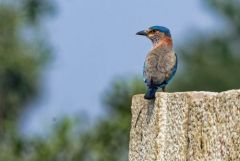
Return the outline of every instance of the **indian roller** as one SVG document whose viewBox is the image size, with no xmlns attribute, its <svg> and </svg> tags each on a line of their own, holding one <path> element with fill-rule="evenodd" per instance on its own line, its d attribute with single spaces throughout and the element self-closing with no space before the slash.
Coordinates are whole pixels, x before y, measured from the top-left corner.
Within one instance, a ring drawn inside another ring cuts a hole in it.
<svg viewBox="0 0 240 161">
<path fill-rule="evenodd" d="M 158 89 L 162 89 L 163 93 L 164 92 L 166 91 L 166 87 L 175 74 L 177 69 L 177 56 L 173 48 L 173 44 L 170 31 L 168 28 L 161 26 L 153 26 L 147 29 L 136 33 L 138 35 L 142 35 L 148 37 L 151 41 L 153 45 L 152 49 L 150 51 L 147 55 L 144 64 L 143 73 L 144 81 L 147 86 L 147 91 L 144 97 L 146 99 L 153 99 L 155 98 L 155 94 Z"/>
</svg>

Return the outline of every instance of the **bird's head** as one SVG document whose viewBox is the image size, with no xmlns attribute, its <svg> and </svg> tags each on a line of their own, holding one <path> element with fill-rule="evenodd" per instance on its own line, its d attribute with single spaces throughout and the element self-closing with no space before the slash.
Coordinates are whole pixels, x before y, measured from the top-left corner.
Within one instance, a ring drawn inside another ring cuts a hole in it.
<svg viewBox="0 0 240 161">
<path fill-rule="evenodd" d="M 163 41 L 168 41 L 168 43 L 171 39 L 171 34 L 169 29 L 165 27 L 161 26 L 153 26 L 145 30 L 140 31 L 135 34 L 145 36 L 147 37 L 152 41 L 154 46 L 156 46 L 160 44 L 162 40 Z"/>
</svg>

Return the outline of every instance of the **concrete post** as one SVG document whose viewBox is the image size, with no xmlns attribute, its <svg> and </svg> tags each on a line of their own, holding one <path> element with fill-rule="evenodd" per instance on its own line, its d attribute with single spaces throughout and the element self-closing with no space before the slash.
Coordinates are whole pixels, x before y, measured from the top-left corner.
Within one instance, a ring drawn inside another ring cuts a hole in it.
<svg viewBox="0 0 240 161">
<path fill-rule="evenodd" d="M 193 92 L 171 93 L 156 93 L 156 100 L 145 100 L 142 95 L 134 95 L 132 102 L 132 122 L 130 135 L 129 156 L 129 161 L 240 161 L 240 90 L 233 90 L 221 93 L 205 92 Z"/>
</svg>

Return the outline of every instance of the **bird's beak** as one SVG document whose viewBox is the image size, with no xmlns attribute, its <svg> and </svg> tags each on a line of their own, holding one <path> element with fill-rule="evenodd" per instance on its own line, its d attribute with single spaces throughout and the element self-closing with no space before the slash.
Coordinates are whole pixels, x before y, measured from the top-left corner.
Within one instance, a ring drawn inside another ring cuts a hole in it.
<svg viewBox="0 0 240 161">
<path fill-rule="evenodd" d="M 144 30 L 140 31 L 135 34 L 138 35 L 147 36 L 147 32 Z"/>
</svg>

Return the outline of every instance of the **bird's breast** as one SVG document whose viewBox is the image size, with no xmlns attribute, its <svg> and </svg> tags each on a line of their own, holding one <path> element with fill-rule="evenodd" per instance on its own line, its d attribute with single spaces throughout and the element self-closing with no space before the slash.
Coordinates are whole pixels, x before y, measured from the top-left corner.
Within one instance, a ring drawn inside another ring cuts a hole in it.
<svg viewBox="0 0 240 161">
<path fill-rule="evenodd" d="M 146 57 L 146 59 L 144 65 L 144 76 L 145 80 L 153 82 L 156 84 L 160 84 L 165 81 L 167 81 L 172 74 L 173 69 L 176 63 L 176 56 L 173 50 L 161 49 L 155 49 L 151 51 L 150 51 Z"/>
</svg>

